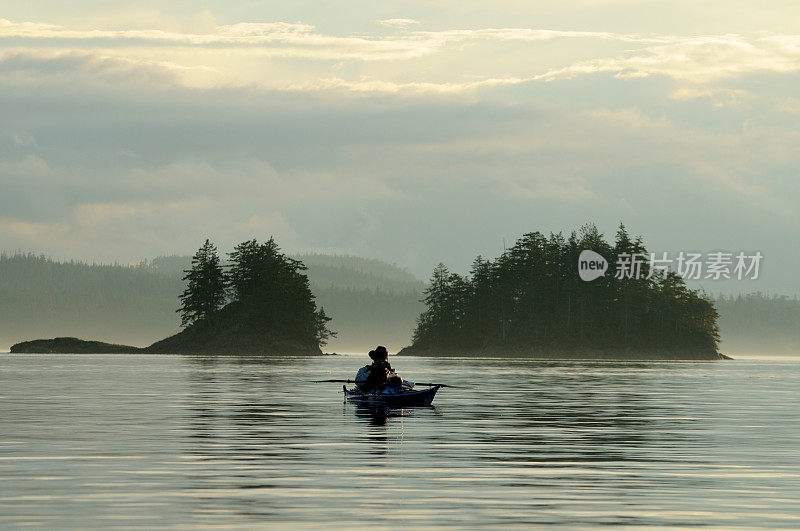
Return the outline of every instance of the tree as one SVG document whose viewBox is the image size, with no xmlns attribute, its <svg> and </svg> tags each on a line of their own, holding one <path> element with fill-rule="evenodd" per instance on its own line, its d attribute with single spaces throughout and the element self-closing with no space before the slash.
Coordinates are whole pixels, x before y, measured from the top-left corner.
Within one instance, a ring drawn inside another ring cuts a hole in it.
<svg viewBox="0 0 800 531">
<path fill-rule="evenodd" d="M 431 338 L 442 338 L 449 335 L 448 324 L 449 318 L 447 301 L 450 295 L 450 273 L 444 264 L 440 263 L 434 270 L 429 286 L 425 291 L 423 301 L 428 309 L 419 316 L 417 326 L 414 332 L 414 343 L 424 343 Z"/>
<path fill-rule="evenodd" d="M 319 345 L 325 345 L 329 338 L 336 337 L 337 333 L 330 330 L 327 325 L 332 320 L 326 314 L 322 306 L 318 311 L 315 312 L 315 336 Z"/>
<path fill-rule="evenodd" d="M 225 281 L 216 247 L 207 238 L 203 245 L 192 258 L 191 269 L 185 270 L 182 279 L 187 282 L 186 288 L 180 296 L 181 306 L 177 311 L 181 313 L 181 323 L 184 328 L 200 320 L 206 320 L 213 316 L 225 303 Z"/>
<path fill-rule="evenodd" d="M 336 334 L 326 327 L 330 319 L 320 307 L 318 311 L 305 272 L 307 268 L 301 261 L 292 259 L 283 254 L 274 239 L 270 239 L 261 245 L 255 239 L 240 243 L 229 255 L 229 268 L 226 279 L 229 296 L 236 305 L 241 325 L 248 329 L 290 340 L 313 341 L 323 344 Z"/>
</svg>

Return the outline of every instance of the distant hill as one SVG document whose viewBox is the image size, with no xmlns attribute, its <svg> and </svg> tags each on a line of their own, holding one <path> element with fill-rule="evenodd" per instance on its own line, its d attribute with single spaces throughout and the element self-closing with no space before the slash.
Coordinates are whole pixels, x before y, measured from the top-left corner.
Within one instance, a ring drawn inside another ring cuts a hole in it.
<svg viewBox="0 0 800 531">
<path fill-rule="evenodd" d="M 137 267 L 164 276 L 173 276 L 182 277 L 185 270 L 189 269 L 191 265 L 191 257 L 184 255 L 171 255 L 167 256 L 160 256 L 150 260 L 145 260 L 139 263 Z"/>
<path fill-rule="evenodd" d="M 307 274 L 312 285 L 324 288 L 368 289 L 401 293 L 414 292 L 422 292 L 425 288 L 425 283 L 406 270 L 394 264 L 390 264 L 376 259 L 368 259 L 346 255 L 300 254 L 291 257 L 302 261 L 308 268 Z"/>
<path fill-rule="evenodd" d="M 722 333 L 721 347 L 723 351 L 734 355 L 741 354 L 800 355 L 800 299 L 760 293 L 752 293 L 735 296 L 720 296 L 715 299 L 715 304 L 720 315 L 719 322 Z"/>
<path fill-rule="evenodd" d="M 40 255 L 22 254 L 0 255 L 0 349 L 6 349 L 15 342 L 43 337 L 76 336 L 145 347 L 156 339 L 173 334 L 179 329 L 178 296 L 185 287 L 181 277 L 191 261 L 187 256 L 162 256 L 133 265 L 97 265 L 78 262 L 57 262 Z M 381 343 L 391 345 L 395 350 L 408 343 L 415 318 L 422 308 L 418 301 L 424 284 L 406 271 L 394 265 L 374 260 L 348 256 L 316 255 L 303 255 L 312 289 L 319 303 L 333 319 L 331 326 L 340 333 L 325 349 L 331 351 L 364 350 L 370 345 Z"/>
<path fill-rule="evenodd" d="M 425 283 L 406 270 L 396 265 L 374 259 L 369 259 L 347 255 L 327 255 L 317 254 L 296 254 L 289 257 L 302 261 L 308 268 L 307 274 L 312 286 L 327 288 L 354 289 L 359 290 L 363 289 L 387 291 L 402 293 L 413 291 L 420 292 L 425 289 Z M 162 275 L 182 276 L 184 271 L 190 267 L 190 256 L 170 255 L 139 262 L 138 267 Z"/>
<path fill-rule="evenodd" d="M 12 344 L 22 340 L 73 335 L 141 346 L 149 344 L 152 340 L 175 332 L 178 328 L 177 299 L 184 286 L 179 276 L 156 274 L 142 266 L 94 265 L 77 262 L 55 262 L 45 257 L 31 254 L 0 255 L 0 347 L 7 349 Z"/>
</svg>

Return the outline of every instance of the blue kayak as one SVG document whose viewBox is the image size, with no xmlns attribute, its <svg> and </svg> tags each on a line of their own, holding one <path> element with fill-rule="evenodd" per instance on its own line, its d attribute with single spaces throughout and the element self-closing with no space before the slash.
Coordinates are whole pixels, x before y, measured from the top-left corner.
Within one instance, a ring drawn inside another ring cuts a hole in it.
<svg viewBox="0 0 800 531">
<path fill-rule="evenodd" d="M 379 390 L 368 392 L 363 392 L 357 388 L 347 389 L 344 385 L 343 387 L 346 400 L 357 401 L 363 403 L 378 404 L 393 407 L 421 407 L 430 406 L 440 385 L 435 385 L 427 389 L 422 390 L 401 388 L 397 388 L 386 390 Z"/>
</svg>

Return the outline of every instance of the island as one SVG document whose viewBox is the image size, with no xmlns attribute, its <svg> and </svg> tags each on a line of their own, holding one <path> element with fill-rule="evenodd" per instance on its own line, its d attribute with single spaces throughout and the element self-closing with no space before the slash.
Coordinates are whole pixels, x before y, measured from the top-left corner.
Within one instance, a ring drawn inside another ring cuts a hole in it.
<svg viewBox="0 0 800 531">
<path fill-rule="evenodd" d="M 426 309 L 418 318 L 411 345 L 401 350 L 398 355 L 521 357 L 572 359 L 637 360 L 715 360 L 728 358 L 719 352 L 718 315 L 712 300 L 704 294 L 687 288 L 681 276 L 666 268 L 651 268 L 647 251 L 641 237 L 632 239 L 621 224 L 613 244 L 606 242 L 595 226 L 588 223 L 566 238 L 561 233 L 545 235 L 539 232 L 527 233 L 495 260 L 476 258 L 468 275 L 452 274 L 443 263 L 435 268 L 424 298 Z M 587 250 L 596 258 L 586 265 L 592 274 L 581 277 L 579 263 Z"/>
<path fill-rule="evenodd" d="M 411 345 L 402 349 L 398 355 L 519 357 L 618 360 L 715 360 L 728 358 L 719 352 L 718 314 L 712 300 L 705 294 L 687 287 L 682 277 L 668 268 L 652 267 L 642 237 L 633 239 L 621 224 L 613 243 L 608 243 L 594 225 L 589 224 L 565 237 L 560 233 L 528 232 L 493 261 L 477 256 L 468 275 L 452 274 L 444 264 L 437 265 L 424 295 L 425 309 L 418 317 Z M 328 328 L 329 317 L 316 305 L 302 261 L 285 256 L 272 238 L 263 244 L 251 239 L 236 246 L 223 267 L 216 248 L 208 239 L 191 260 L 191 268 L 185 271 L 186 289 L 180 297 L 181 331 L 144 348 L 67 337 L 22 342 L 11 346 L 11 353 L 127 353 L 321 355 L 321 346 L 336 334 Z"/>
<path fill-rule="evenodd" d="M 11 346 L 10 353 L 140 353 L 294 355 L 322 355 L 321 346 L 336 334 L 328 328 L 329 318 L 322 307 L 317 308 L 302 261 L 286 257 L 273 239 L 263 243 L 251 240 L 238 244 L 228 257 L 228 263 L 224 271 L 215 246 L 208 239 L 192 258 L 191 268 L 185 272 L 186 289 L 180 297 L 181 331 L 146 347 L 137 347 L 64 337 L 21 342 Z"/>
<path fill-rule="evenodd" d="M 126 345 L 115 344 L 98 341 L 89 341 L 71 337 L 58 337 L 51 339 L 40 339 L 22 342 L 12 345 L 10 349 L 10 353 L 74 353 L 78 354 L 93 353 L 142 353 L 147 349 Z"/>
</svg>

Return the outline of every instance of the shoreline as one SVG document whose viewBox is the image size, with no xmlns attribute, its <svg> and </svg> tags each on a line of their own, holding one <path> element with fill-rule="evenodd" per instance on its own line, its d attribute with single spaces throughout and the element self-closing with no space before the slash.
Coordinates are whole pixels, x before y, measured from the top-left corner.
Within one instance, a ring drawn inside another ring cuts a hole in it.
<svg viewBox="0 0 800 531">
<path fill-rule="evenodd" d="M 560 359 L 564 360 L 627 361 L 715 361 L 733 358 L 715 351 L 704 350 L 674 349 L 636 349 L 632 348 L 614 349 L 595 349 L 580 347 L 572 349 L 548 347 L 533 347 L 529 348 L 511 347 L 507 348 L 499 347 L 486 347 L 479 349 L 471 349 L 444 347 L 420 347 L 408 346 L 400 350 L 396 355 L 402 356 L 501 358 Z"/>
<path fill-rule="evenodd" d="M 206 344 L 189 341 L 175 341 L 180 335 L 180 333 L 145 347 L 137 347 L 69 337 L 60 337 L 49 339 L 39 339 L 17 343 L 10 347 L 9 353 L 14 354 L 165 354 L 188 355 L 241 356 L 297 356 L 301 355 L 316 356 L 324 354 L 318 345 L 304 345 L 297 343 L 278 341 L 254 341 L 252 337 L 244 337 L 237 343 L 227 344 L 210 341 Z"/>
<path fill-rule="evenodd" d="M 158 342 L 146 347 L 141 347 L 85 340 L 72 337 L 49 338 L 22 342 L 12 345 L 8 353 L 13 354 L 160 354 L 226 356 L 309 356 L 336 355 L 336 353 L 325 353 L 317 346 L 311 347 L 293 343 L 271 342 L 267 344 L 249 341 L 241 341 L 228 345 L 216 343 L 206 345 L 166 342 Z M 505 348 L 497 346 L 472 349 L 445 347 L 416 347 L 412 345 L 403 348 L 394 355 L 401 356 L 479 358 L 514 359 L 529 359 L 619 361 L 714 361 L 734 358 L 715 351 L 698 349 L 644 349 L 626 348 L 618 349 L 535 347 L 528 348 L 514 347 Z"/>
</svg>

